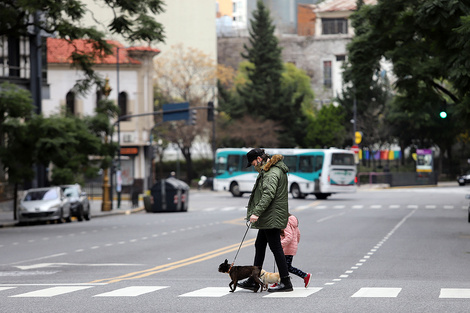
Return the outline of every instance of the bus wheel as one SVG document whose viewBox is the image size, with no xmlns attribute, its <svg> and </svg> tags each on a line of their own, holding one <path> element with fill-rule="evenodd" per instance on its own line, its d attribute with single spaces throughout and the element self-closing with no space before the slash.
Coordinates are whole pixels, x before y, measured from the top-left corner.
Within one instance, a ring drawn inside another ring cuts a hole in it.
<svg viewBox="0 0 470 313">
<path fill-rule="evenodd" d="M 300 192 L 300 189 L 298 185 L 297 184 L 293 184 L 291 188 L 291 193 L 294 198 L 302 199 L 305 198 L 305 195 Z"/>
<path fill-rule="evenodd" d="M 244 194 L 241 192 L 240 193 L 240 189 L 238 184 L 234 182 L 230 186 L 230 191 L 234 197 L 240 197 Z"/>
<path fill-rule="evenodd" d="M 324 200 L 328 198 L 327 197 L 331 194 L 325 193 L 317 193 L 316 192 L 315 197 L 320 200 Z"/>
</svg>

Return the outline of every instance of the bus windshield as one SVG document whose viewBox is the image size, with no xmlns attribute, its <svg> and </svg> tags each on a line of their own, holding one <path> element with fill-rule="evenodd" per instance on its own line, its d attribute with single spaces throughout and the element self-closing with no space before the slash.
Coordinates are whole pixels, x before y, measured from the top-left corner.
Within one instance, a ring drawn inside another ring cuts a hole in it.
<svg viewBox="0 0 470 313">
<path fill-rule="evenodd" d="M 350 154 L 342 153 L 334 153 L 332 154 L 331 165 L 349 165 L 351 166 L 355 164 L 354 161 L 354 156 Z"/>
</svg>

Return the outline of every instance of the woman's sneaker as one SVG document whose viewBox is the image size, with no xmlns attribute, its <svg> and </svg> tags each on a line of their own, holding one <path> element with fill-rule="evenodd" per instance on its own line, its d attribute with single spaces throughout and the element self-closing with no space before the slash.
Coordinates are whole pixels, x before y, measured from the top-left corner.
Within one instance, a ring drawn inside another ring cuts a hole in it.
<svg viewBox="0 0 470 313">
<path fill-rule="evenodd" d="M 305 288 L 309 288 L 308 287 L 310 283 L 311 278 L 311 274 L 309 272 L 306 277 L 304 279 Z"/>
</svg>

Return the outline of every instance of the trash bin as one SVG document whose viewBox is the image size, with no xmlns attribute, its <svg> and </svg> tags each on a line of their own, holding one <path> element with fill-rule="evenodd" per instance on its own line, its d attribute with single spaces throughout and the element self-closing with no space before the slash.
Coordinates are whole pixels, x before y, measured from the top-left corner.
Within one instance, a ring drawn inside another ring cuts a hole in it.
<svg viewBox="0 0 470 313">
<path fill-rule="evenodd" d="M 184 181 L 179 180 L 171 177 L 166 179 L 162 179 L 152 186 L 151 191 L 151 195 L 153 199 L 152 209 L 151 212 L 186 212 L 188 209 L 189 187 Z"/>
</svg>

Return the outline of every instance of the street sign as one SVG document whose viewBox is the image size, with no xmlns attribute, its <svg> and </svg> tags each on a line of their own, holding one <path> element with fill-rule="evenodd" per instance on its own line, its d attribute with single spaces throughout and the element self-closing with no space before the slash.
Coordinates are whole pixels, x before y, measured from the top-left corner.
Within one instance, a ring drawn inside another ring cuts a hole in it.
<svg viewBox="0 0 470 313">
<path fill-rule="evenodd" d="M 358 131 L 356 131 L 355 134 L 355 142 L 356 144 L 360 144 L 362 141 L 362 132 Z"/>
<path fill-rule="evenodd" d="M 352 151 L 356 154 L 360 153 L 359 152 L 359 146 L 355 145 L 354 144 L 351 148 Z"/>
<path fill-rule="evenodd" d="M 162 108 L 163 110 L 163 120 L 164 122 L 169 121 L 182 120 L 186 120 L 186 122 L 189 118 L 189 105 L 188 101 L 183 103 L 177 103 L 163 104 Z"/>
</svg>

